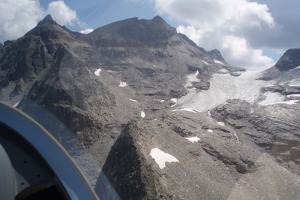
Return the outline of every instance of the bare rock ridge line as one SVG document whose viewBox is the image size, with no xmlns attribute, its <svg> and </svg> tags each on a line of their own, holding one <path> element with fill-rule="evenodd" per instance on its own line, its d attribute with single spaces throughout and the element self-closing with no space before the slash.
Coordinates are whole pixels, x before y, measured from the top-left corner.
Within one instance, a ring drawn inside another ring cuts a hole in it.
<svg viewBox="0 0 300 200">
<path fill-rule="evenodd" d="M 7 41 L 0 45 L 0 100 L 8 103 L 22 110 L 34 118 L 54 134 L 58 141 L 62 143 L 82 169 L 102 199 L 250 199 L 297 199 L 300 195 L 300 119 L 300 53 L 299 49 L 288 49 L 274 66 L 263 72 L 248 72 L 241 68 L 229 65 L 218 50 L 207 51 L 198 46 L 185 35 L 177 33 L 175 29 L 158 16 L 150 20 L 131 18 L 103 26 L 88 34 L 74 32 L 58 24 L 48 15 L 33 29 L 17 40 Z"/>
</svg>

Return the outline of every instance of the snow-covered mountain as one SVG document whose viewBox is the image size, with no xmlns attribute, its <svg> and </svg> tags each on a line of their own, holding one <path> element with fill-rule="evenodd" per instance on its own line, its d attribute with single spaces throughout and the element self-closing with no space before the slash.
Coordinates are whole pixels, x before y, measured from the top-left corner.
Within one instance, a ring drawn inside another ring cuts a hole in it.
<svg viewBox="0 0 300 200">
<path fill-rule="evenodd" d="M 297 199 L 300 194 L 299 172 L 300 156 L 300 109 L 299 49 L 288 50 L 275 66 L 263 72 L 248 72 L 242 69 L 230 66 L 223 58 L 218 50 L 207 51 L 195 44 L 184 35 L 178 33 L 159 16 L 150 20 L 128 19 L 107 25 L 87 34 L 73 32 L 58 24 L 48 15 L 33 29 L 17 40 L 5 42 L 0 48 L 0 76 L 1 100 L 17 107 L 33 117 L 54 134 L 86 172 L 89 179 L 102 199 L 291 199 Z M 100 175 L 97 168 L 102 168 Z"/>
</svg>

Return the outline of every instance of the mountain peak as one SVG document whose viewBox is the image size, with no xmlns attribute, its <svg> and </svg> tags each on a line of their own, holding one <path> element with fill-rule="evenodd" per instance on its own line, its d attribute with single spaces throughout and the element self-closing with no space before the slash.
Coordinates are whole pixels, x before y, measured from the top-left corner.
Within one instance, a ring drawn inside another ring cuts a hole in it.
<svg viewBox="0 0 300 200">
<path fill-rule="evenodd" d="M 48 14 L 45 18 L 38 23 L 38 25 L 49 24 L 56 24 L 56 22 L 55 22 L 50 14 Z"/>
<path fill-rule="evenodd" d="M 150 20 L 132 18 L 112 23 L 97 29 L 87 37 L 92 37 L 99 41 L 116 41 L 121 44 L 156 44 L 167 43 L 172 36 L 177 34 L 176 29 L 172 27 L 167 23 L 161 18 L 162 17 L 157 16 Z"/>
<path fill-rule="evenodd" d="M 166 23 L 164 19 L 163 18 L 159 16 L 156 16 L 151 20 L 157 22 L 162 22 Z"/>
<path fill-rule="evenodd" d="M 300 48 L 293 48 L 295 49 L 290 49 L 285 52 L 284 54 L 278 61 L 275 65 L 276 68 L 280 71 L 287 71 L 289 70 L 297 67 L 300 66 Z"/>
</svg>

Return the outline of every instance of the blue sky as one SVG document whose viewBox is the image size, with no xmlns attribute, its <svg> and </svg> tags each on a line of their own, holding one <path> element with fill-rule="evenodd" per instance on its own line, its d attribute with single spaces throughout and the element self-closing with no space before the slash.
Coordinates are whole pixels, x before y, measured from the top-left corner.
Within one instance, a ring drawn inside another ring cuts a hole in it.
<svg viewBox="0 0 300 200">
<path fill-rule="evenodd" d="M 128 18 L 134 17 L 150 19 L 157 15 L 161 16 L 171 25 L 176 28 L 178 32 L 185 34 L 199 46 L 203 47 L 207 50 L 219 49 L 223 56 L 230 64 L 251 70 L 264 69 L 272 66 L 285 51 L 290 48 L 300 48 L 300 42 L 299 38 L 300 32 L 300 0 L 287 0 L 283 1 L 277 0 L 203 0 L 84 0 L 58 0 L 54 1 L 46 0 L 0 0 L 0 42 L 19 38 L 36 25 L 44 17 L 49 13 L 60 25 L 65 25 L 70 29 L 74 31 L 83 31 L 87 33 L 91 30 L 116 21 Z"/>
</svg>

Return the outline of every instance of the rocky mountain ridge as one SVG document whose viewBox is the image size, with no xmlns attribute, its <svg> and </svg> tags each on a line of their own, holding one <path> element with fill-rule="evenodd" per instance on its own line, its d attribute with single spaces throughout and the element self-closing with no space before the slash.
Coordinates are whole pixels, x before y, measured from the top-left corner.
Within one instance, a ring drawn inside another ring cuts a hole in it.
<svg viewBox="0 0 300 200">
<path fill-rule="evenodd" d="M 239 68 L 230 66 L 223 58 L 218 50 L 207 51 L 195 44 L 184 35 L 178 33 L 159 16 L 150 20 L 128 19 L 101 27 L 86 35 L 73 32 L 55 22 L 50 16 L 48 16 L 32 30 L 17 40 L 5 42 L 0 48 L 0 74 L 1 100 L 17 107 L 30 115 L 52 132 L 55 136 L 79 162 L 88 175 L 91 183 L 102 199 L 257 199 L 297 199 L 300 194 L 299 179 L 300 117 L 298 112 L 299 106 L 300 84 L 297 65 L 300 56 L 297 49 L 288 50 L 275 66 L 262 73 L 252 74 Z M 80 144 L 76 146 L 69 132 L 74 133 Z M 91 169 L 94 164 L 102 168 L 100 175 L 97 170 Z M 82 151 L 82 144 L 93 160 Z M 57 120 L 65 124 L 57 126 Z"/>
</svg>

